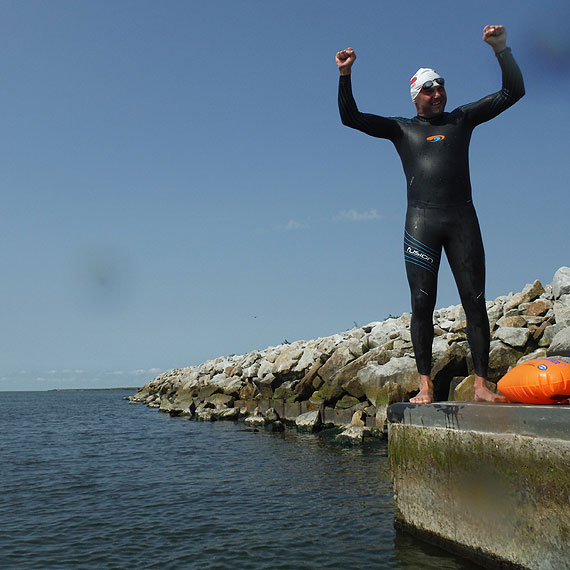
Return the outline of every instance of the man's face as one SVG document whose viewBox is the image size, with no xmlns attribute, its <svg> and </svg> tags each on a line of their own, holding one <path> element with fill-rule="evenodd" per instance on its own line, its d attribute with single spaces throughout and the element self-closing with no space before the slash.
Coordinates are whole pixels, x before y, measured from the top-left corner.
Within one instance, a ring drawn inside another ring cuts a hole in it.
<svg viewBox="0 0 570 570">
<path fill-rule="evenodd" d="M 417 110 L 417 114 L 421 117 L 429 119 L 439 116 L 443 113 L 447 99 L 445 88 L 444 86 L 436 84 L 427 90 L 422 89 L 416 97 L 414 101 Z"/>
</svg>

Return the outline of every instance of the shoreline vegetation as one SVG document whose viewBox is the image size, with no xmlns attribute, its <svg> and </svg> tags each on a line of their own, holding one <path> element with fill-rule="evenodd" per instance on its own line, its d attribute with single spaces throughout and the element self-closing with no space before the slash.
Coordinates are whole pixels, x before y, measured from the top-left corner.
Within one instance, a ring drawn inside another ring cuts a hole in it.
<svg viewBox="0 0 570 570">
<path fill-rule="evenodd" d="M 159 375 L 128 398 L 131 403 L 142 403 L 174 416 L 183 416 L 202 421 L 228 420 L 243 421 L 251 427 L 267 426 L 280 431 L 286 423 L 294 424 L 298 429 L 316 431 L 326 428 L 341 428 L 338 437 L 356 443 L 385 434 L 387 429 L 387 408 L 391 403 L 408 401 L 420 388 L 410 335 L 410 312 L 397 317 L 391 317 L 327 337 L 306 341 L 301 340 L 239 355 L 223 356 L 197 365 L 173 370 Z M 508 370 L 527 360 L 554 356 L 564 358 L 570 357 L 570 267 L 561 267 L 555 274 L 552 282 L 544 287 L 538 279 L 527 285 L 522 291 L 501 296 L 487 304 L 491 335 L 489 374 L 489 388 L 496 391 L 496 383 Z M 465 315 L 460 305 L 437 309 L 434 313 L 433 373 L 436 401 L 469 401 L 473 399 L 473 369 L 467 340 Z"/>
</svg>

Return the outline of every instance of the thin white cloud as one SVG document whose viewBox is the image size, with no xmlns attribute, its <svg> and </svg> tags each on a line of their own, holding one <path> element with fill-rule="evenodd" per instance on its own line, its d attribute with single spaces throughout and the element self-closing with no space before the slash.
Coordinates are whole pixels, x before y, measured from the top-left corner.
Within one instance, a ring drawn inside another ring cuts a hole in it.
<svg viewBox="0 0 570 570">
<path fill-rule="evenodd" d="M 151 368 L 143 372 L 146 372 L 144 373 L 159 374 L 163 372 L 164 371 L 160 368 Z"/>
<path fill-rule="evenodd" d="M 293 230 L 304 229 L 309 228 L 309 225 L 306 223 L 291 219 L 284 228 L 288 230 Z"/>
<path fill-rule="evenodd" d="M 348 210 L 343 210 L 332 219 L 335 221 L 356 222 L 373 220 L 382 219 L 382 215 L 378 213 L 376 209 L 372 209 L 365 211 L 360 212 L 354 209 Z"/>
<path fill-rule="evenodd" d="M 136 375 L 158 374 L 162 372 L 162 369 L 156 368 L 151 368 L 149 369 L 139 369 L 131 371 L 131 374 Z"/>
<path fill-rule="evenodd" d="M 110 371 L 105 373 L 106 375 L 119 376 L 127 375 L 132 376 L 132 375 L 136 376 L 152 374 L 156 375 L 164 371 L 159 368 L 151 368 L 149 369 L 141 369 L 125 371 L 123 370 Z"/>
</svg>

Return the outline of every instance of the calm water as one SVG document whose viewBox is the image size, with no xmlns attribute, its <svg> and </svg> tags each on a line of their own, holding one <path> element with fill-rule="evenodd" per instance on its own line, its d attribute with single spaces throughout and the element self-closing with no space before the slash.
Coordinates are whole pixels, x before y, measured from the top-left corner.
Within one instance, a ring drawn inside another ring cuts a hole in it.
<svg viewBox="0 0 570 570">
<path fill-rule="evenodd" d="M 298 435 L 293 429 L 280 434 L 245 431 L 243 424 L 195 422 L 168 416 L 140 405 L 130 405 L 123 398 L 133 392 L 113 391 L 64 392 L 0 392 L 0 569 L 112 568 L 209 569 L 355 569 L 466 569 L 474 566 L 393 531 L 392 495 L 385 444 L 362 449 L 346 449 L 316 435 Z"/>
</svg>

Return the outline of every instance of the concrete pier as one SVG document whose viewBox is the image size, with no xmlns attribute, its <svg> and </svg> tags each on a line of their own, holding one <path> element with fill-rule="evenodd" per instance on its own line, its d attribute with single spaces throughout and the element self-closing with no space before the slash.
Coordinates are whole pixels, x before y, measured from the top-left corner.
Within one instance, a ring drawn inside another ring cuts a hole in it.
<svg viewBox="0 0 570 570">
<path fill-rule="evenodd" d="M 444 402 L 426 405 L 394 404 L 388 408 L 390 462 L 394 486 L 397 526 L 473 559 L 488 568 L 524 568 L 542 570 L 570 569 L 570 406 L 536 406 L 517 404 L 495 404 L 464 402 Z"/>
</svg>

